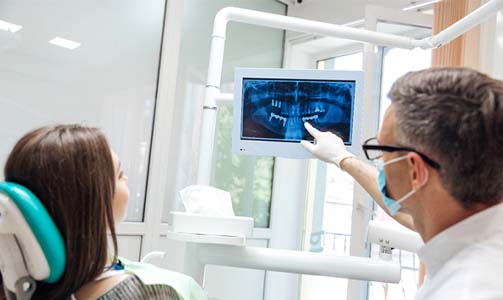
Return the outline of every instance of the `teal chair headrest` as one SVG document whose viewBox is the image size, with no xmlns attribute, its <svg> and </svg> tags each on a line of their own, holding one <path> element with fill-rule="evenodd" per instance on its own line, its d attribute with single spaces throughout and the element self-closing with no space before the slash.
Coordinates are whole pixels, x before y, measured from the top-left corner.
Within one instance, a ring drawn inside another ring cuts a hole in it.
<svg viewBox="0 0 503 300">
<path fill-rule="evenodd" d="M 45 281 L 49 283 L 54 283 L 58 281 L 65 271 L 66 259 L 66 251 L 64 241 L 57 227 L 45 208 L 34 194 L 29 190 L 21 185 L 9 182 L 0 182 L 0 193 L 4 194 L 11 199 L 23 215 L 45 256 L 50 269 L 50 275 Z"/>
</svg>

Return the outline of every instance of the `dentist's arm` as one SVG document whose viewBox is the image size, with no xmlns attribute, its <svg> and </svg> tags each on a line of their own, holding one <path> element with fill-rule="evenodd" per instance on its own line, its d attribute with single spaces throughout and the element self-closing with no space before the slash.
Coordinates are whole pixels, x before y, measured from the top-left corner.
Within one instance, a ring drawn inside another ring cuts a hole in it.
<svg viewBox="0 0 503 300">
<path fill-rule="evenodd" d="M 305 125 L 306 130 L 316 139 L 314 144 L 307 141 L 300 141 L 304 148 L 310 152 L 319 159 L 329 163 L 333 163 L 342 170 L 350 174 L 369 194 L 386 213 L 389 213 L 385 206 L 381 195 L 378 189 L 377 180 L 377 170 L 372 166 L 356 158 L 352 153 L 348 152 L 341 138 L 330 132 L 322 132 L 316 129 L 306 122 Z M 396 215 L 391 217 L 404 226 L 415 231 L 413 221 L 411 216 L 400 212 Z"/>
</svg>

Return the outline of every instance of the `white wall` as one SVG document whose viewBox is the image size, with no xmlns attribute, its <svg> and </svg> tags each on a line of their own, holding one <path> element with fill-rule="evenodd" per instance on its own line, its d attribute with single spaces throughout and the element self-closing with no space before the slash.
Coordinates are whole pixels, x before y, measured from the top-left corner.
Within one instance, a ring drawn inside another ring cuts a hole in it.
<svg viewBox="0 0 503 300">
<path fill-rule="evenodd" d="M 128 175 L 131 193 L 128 220 L 142 221 L 146 182 L 156 91 L 164 7 L 164 0 L 147 1 L 133 0 L 126 3 L 118 0 L 100 1 L 53 1 L 47 2 L 20 0 L 16 1 L 0 1 L 0 19 L 24 26 L 21 30 L 15 33 L 0 31 L 0 139 L 0 167 L 4 164 L 7 155 L 14 143 L 27 131 L 41 126 L 62 123 L 78 123 L 102 128 L 123 162 L 124 170 Z M 80 47 L 73 50 L 66 49 L 49 44 L 48 41 L 56 35 L 82 43 Z"/>
</svg>

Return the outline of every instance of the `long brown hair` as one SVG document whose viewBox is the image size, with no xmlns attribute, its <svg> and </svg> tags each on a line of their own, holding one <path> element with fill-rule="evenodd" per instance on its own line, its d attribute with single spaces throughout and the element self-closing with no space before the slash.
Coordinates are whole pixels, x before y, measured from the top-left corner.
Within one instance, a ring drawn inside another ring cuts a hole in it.
<svg viewBox="0 0 503 300">
<path fill-rule="evenodd" d="M 82 286 L 102 273 L 108 257 L 107 240 L 107 233 L 111 233 L 114 249 L 114 258 L 117 253 L 117 243 L 114 224 L 112 202 L 115 189 L 115 174 L 110 147 L 103 133 L 99 129 L 75 125 L 61 125 L 39 128 L 28 133 L 17 142 L 9 156 L 4 169 L 5 180 L 23 185 L 36 194 L 55 222 L 61 233 L 65 242 L 67 254 L 66 268 L 63 277 L 55 284 L 37 282 L 37 288 L 33 299 L 47 300 L 67 298 Z"/>
</svg>

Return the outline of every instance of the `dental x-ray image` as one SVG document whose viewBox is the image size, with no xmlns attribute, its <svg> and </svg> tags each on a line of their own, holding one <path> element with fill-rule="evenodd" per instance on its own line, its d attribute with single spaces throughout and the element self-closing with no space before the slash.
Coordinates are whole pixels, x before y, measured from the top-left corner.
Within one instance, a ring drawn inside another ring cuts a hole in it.
<svg viewBox="0 0 503 300">
<path fill-rule="evenodd" d="M 320 130 L 333 132 L 341 137 L 346 144 L 351 144 L 351 124 L 353 112 L 355 88 L 355 81 L 307 80 L 243 78 L 243 110 L 242 139 L 257 140 L 268 140 L 297 142 L 301 140 L 313 140 L 312 136 L 305 130 L 303 123 L 307 121 Z"/>
</svg>

